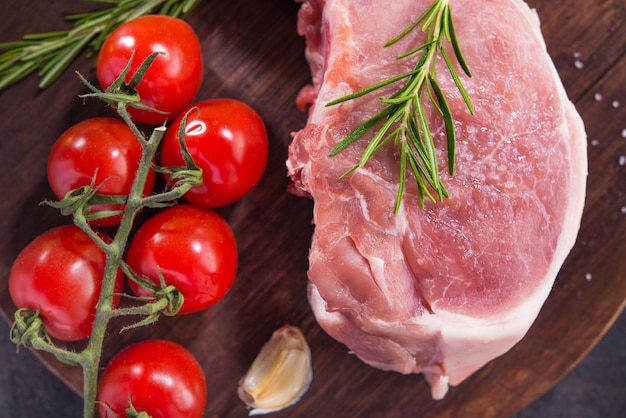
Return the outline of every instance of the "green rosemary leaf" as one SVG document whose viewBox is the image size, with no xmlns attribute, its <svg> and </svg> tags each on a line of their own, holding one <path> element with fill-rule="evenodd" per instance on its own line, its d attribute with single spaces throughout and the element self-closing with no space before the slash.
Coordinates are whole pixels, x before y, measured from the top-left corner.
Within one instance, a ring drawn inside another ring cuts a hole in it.
<svg viewBox="0 0 626 418">
<path fill-rule="evenodd" d="M 424 207 L 425 198 L 427 198 L 431 201 L 435 201 L 434 196 L 430 193 L 429 186 L 432 187 L 432 185 L 430 185 L 424 180 L 427 178 L 424 172 L 422 167 L 419 163 L 415 154 L 409 152 L 406 156 L 413 175 L 416 181 L 418 192 L 418 200 L 420 208 L 423 209 Z M 396 207 L 399 207 L 399 203 L 398 201 Z"/>
<path fill-rule="evenodd" d="M 7 70 L 10 70 L 10 65 L 15 62 L 20 62 L 21 55 L 19 51 L 14 50 L 10 50 L 0 54 L 0 72 Z"/>
<path fill-rule="evenodd" d="M 451 41 L 450 28 L 449 24 L 451 12 L 449 6 L 445 6 L 442 12 L 441 23 L 443 32 L 442 41 L 444 38 L 449 42 Z"/>
<path fill-rule="evenodd" d="M 23 40 L 27 41 L 31 41 L 30 44 L 32 44 L 37 41 L 48 40 L 58 38 L 66 35 L 68 31 L 55 31 L 53 32 L 48 32 L 36 34 L 28 34 L 23 37 Z"/>
<path fill-rule="evenodd" d="M 431 32 L 435 28 L 432 28 L 432 24 L 434 21 L 438 16 L 440 7 L 436 6 L 440 6 L 441 0 L 435 0 L 435 1 L 432 6 L 433 6 L 425 20 L 422 26 L 422 32 L 426 32 L 430 27 Z"/>
<path fill-rule="evenodd" d="M 5 72 L 0 72 L 0 91 L 7 87 L 21 80 L 29 75 L 36 70 L 36 63 L 30 62 L 22 62 L 14 65 L 13 70 L 9 73 L 5 75 Z"/>
<path fill-rule="evenodd" d="M 407 165 L 406 161 L 408 157 L 409 152 L 407 149 L 410 145 L 405 141 L 401 141 L 400 150 L 400 169 L 398 187 L 396 198 L 396 202 L 394 210 L 395 213 L 398 213 L 404 192 L 406 183 L 407 171 Z"/>
<path fill-rule="evenodd" d="M 392 77 L 375 84 L 351 94 L 347 95 L 335 100 L 329 102 L 324 106 L 328 107 L 331 106 L 354 99 L 361 97 L 381 88 L 418 73 L 421 69 L 414 69 L 414 70 Z"/>
<path fill-rule="evenodd" d="M 475 111 L 473 104 L 458 74 L 455 69 L 453 64 L 450 59 L 446 51 L 442 47 L 441 52 L 442 56 L 449 70 L 450 74 L 466 105 L 471 114 L 474 115 Z"/>
<path fill-rule="evenodd" d="M 59 77 L 61 73 L 65 71 L 69 65 L 76 57 L 90 40 L 90 37 L 84 37 L 73 45 L 69 45 L 63 50 L 61 54 L 57 55 L 56 59 L 50 61 L 48 65 L 44 66 L 45 71 L 40 72 L 41 79 L 39 83 L 39 88 L 47 88 L 53 81 Z"/>
<path fill-rule="evenodd" d="M 331 157 L 338 154 L 358 139 L 364 134 L 370 130 L 389 115 L 393 110 L 389 108 L 386 108 L 380 112 L 369 119 L 360 125 L 356 128 L 349 134 L 338 144 L 331 150 L 329 154 Z"/>
<path fill-rule="evenodd" d="M 182 11 L 182 16 L 185 16 L 199 4 L 201 0 L 187 0 L 183 5 Z"/>
<path fill-rule="evenodd" d="M 181 5 L 171 4 L 168 2 L 161 7 L 160 12 L 167 14 L 177 14 Z"/>
<path fill-rule="evenodd" d="M 394 97 L 386 98 L 381 98 L 380 101 L 385 104 L 393 105 L 398 106 L 403 104 L 412 99 L 410 96 L 404 95 L 399 95 Z"/>
<path fill-rule="evenodd" d="M 428 119 L 423 106 L 416 106 L 415 111 L 417 118 L 418 124 L 421 129 L 423 143 L 426 156 L 424 163 L 427 169 L 427 172 L 431 174 L 432 177 L 436 177 L 438 171 L 437 158 L 433 141 L 432 132 L 430 131 Z"/>
<path fill-rule="evenodd" d="M 454 51 L 456 57 L 459 64 L 467 76 L 471 78 L 472 74 L 471 71 L 465 59 L 460 46 L 455 30 L 451 12 L 449 8 L 448 9 L 449 11 L 447 19 L 447 26 L 449 30 L 449 39 Z"/>
<path fill-rule="evenodd" d="M 78 24 L 93 20 L 103 16 L 107 16 L 111 17 L 111 8 L 106 8 L 98 10 L 81 13 L 70 14 L 64 16 L 65 20 L 70 22 L 74 22 L 74 24 Z M 120 0 L 115 0 L 107 2 L 102 1 L 84 0 L 90 3 L 116 4 L 118 4 Z"/>
<path fill-rule="evenodd" d="M 428 154 L 424 143 L 422 139 L 421 128 L 419 122 L 416 118 L 409 118 L 407 121 L 406 137 L 410 140 L 412 146 L 418 157 L 423 161 L 428 161 Z M 427 176 L 426 171 L 423 175 Z"/>
<path fill-rule="evenodd" d="M 409 26 L 397 36 L 385 44 L 385 47 L 388 47 L 396 43 L 402 39 L 416 28 L 437 5 L 437 1 L 435 1 Z"/>
<path fill-rule="evenodd" d="M 434 41 L 429 41 L 409 51 L 397 56 L 398 59 L 402 59 L 421 51 L 432 46 L 434 43 Z"/>
<path fill-rule="evenodd" d="M 181 2 L 174 0 L 168 0 L 161 8 L 159 11 L 160 14 L 167 14 L 173 16 L 183 16 L 187 14 L 200 0 L 185 0 Z"/>
<path fill-rule="evenodd" d="M 29 47 L 38 43 L 37 41 L 31 41 L 19 40 L 17 41 L 9 41 L 0 43 L 0 52 L 2 53 L 0 56 L 3 56 L 8 53 L 20 53 L 19 48 L 25 48 Z"/>
<path fill-rule="evenodd" d="M 67 37 L 72 38 L 81 35 L 85 31 L 90 31 L 96 28 L 102 28 L 100 32 L 106 34 L 110 33 L 111 29 L 115 22 L 115 18 L 111 16 L 110 12 L 108 13 L 97 13 L 76 21 L 75 20 L 74 26 L 71 30 L 67 32 Z"/>
<path fill-rule="evenodd" d="M 43 59 L 46 55 L 53 54 L 60 54 L 60 50 L 65 46 L 64 43 L 57 42 L 57 39 L 52 39 L 37 45 L 37 48 L 30 48 L 22 55 L 22 60 L 26 60 L 37 61 Z"/>
<path fill-rule="evenodd" d="M 384 122 L 382 126 L 370 141 L 364 151 L 363 150 L 362 156 L 358 164 L 358 167 L 363 167 L 372 155 L 376 153 L 389 139 L 389 136 L 386 134 L 390 128 L 396 121 L 397 117 L 390 117 Z"/>
<path fill-rule="evenodd" d="M 66 15 L 64 17 L 65 20 L 69 22 L 74 22 L 74 25 L 78 24 L 91 19 L 92 18 L 94 18 L 97 12 L 87 12 L 85 13 L 81 13 Z M 104 10 L 100 12 L 103 14 L 106 14 L 106 10 Z"/>
<path fill-rule="evenodd" d="M 448 160 L 448 166 L 449 172 L 452 176 L 455 170 L 456 140 L 456 133 L 453 116 L 444 94 L 440 87 L 432 75 L 429 75 L 429 83 L 437 99 L 438 106 L 442 114 L 444 122 L 447 140 Z"/>
<path fill-rule="evenodd" d="M 432 87 L 429 82 L 429 84 L 427 90 L 430 102 L 434 105 L 433 106 L 441 117 L 443 117 L 443 112 L 440 106 L 437 98 L 433 91 Z"/>
</svg>

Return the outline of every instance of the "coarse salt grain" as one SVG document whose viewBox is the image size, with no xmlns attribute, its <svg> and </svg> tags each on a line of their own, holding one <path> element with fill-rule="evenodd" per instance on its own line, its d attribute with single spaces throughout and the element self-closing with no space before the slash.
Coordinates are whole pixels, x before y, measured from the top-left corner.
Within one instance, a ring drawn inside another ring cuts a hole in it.
<svg viewBox="0 0 626 418">
<path fill-rule="evenodd" d="M 592 280 L 592 274 L 590 273 L 586 273 L 585 276 L 585 280 L 590 281 Z"/>
<path fill-rule="evenodd" d="M 598 92 L 594 94 L 594 99 L 599 102 L 600 101 L 602 100 L 602 94 Z"/>
<path fill-rule="evenodd" d="M 620 166 L 625 166 L 626 164 L 626 155 L 621 155 L 619 158 L 618 162 Z"/>
<path fill-rule="evenodd" d="M 621 212 L 622 214 L 626 214 L 626 206 L 622 206 L 621 208 Z"/>
<path fill-rule="evenodd" d="M 592 139 L 591 141 L 591 145 L 594 146 L 594 147 L 599 145 L 600 141 L 597 139 Z"/>
<path fill-rule="evenodd" d="M 622 138 L 626 138 L 626 129 L 623 129 L 621 134 Z"/>
<path fill-rule="evenodd" d="M 613 108 L 618 108 L 620 106 L 620 102 L 618 100 L 614 100 L 612 103 Z"/>
<path fill-rule="evenodd" d="M 574 66 L 578 69 L 582 69 L 584 67 L 584 63 L 582 61 L 578 60 L 577 59 L 574 63 Z"/>
<path fill-rule="evenodd" d="M 577 51 L 576 52 L 575 51 L 573 55 L 575 58 L 579 58 L 581 55 L 581 53 Z"/>
</svg>

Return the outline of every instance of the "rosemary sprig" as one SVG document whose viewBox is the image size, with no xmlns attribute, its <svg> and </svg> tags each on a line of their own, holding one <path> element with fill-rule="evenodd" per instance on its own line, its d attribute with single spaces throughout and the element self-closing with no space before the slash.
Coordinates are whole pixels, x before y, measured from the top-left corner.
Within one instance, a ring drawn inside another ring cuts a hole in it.
<svg viewBox="0 0 626 418">
<path fill-rule="evenodd" d="M 424 198 L 428 197 L 431 201 L 436 202 L 433 192 L 440 201 L 449 196 L 440 176 L 433 137 L 424 106 L 425 94 L 443 119 L 447 140 L 448 165 L 449 173 L 454 175 L 456 150 L 456 134 L 453 116 L 445 96 L 435 77 L 435 69 L 438 53 L 442 57 L 470 113 L 474 115 L 474 107 L 444 46 L 444 41 L 451 43 L 456 59 L 466 75 L 471 77 L 471 72 L 462 54 L 454 27 L 449 0 L 435 0 L 414 22 L 395 38 L 388 42 L 385 47 L 395 44 L 418 27 L 428 35 L 425 43 L 399 56 L 398 60 L 420 53 L 413 70 L 385 80 L 354 93 L 329 102 L 326 106 L 330 106 L 360 97 L 397 82 L 406 79 L 405 84 L 388 98 L 379 98 L 387 106 L 357 127 L 330 151 L 330 157 L 338 154 L 370 130 L 378 127 L 362 154 L 358 163 L 340 177 L 344 178 L 355 170 L 364 166 L 370 158 L 390 140 L 400 149 L 400 175 L 395 208 L 397 214 L 405 189 L 407 170 L 412 172 L 417 182 L 420 207 L 424 208 Z"/>
<path fill-rule="evenodd" d="M 64 18 L 74 24 L 70 30 L 25 35 L 22 40 L 0 43 L 0 92 L 36 71 L 40 78 L 39 87 L 44 88 L 53 83 L 67 68 L 70 64 L 83 50 L 88 49 L 87 58 L 98 52 L 107 36 L 119 25 L 134 18 L 147 14 L 165 14 L 177 17 L 184 17 L 202 0 L 84 0 L 93 3 L 112 4 L 109 8 L 81 14 L 68 15 Z"/>
</svg>

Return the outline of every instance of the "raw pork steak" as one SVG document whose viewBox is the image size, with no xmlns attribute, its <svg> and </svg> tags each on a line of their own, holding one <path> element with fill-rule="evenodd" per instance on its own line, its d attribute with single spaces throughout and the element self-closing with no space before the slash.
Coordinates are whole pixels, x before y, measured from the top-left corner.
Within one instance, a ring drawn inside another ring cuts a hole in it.
<svg viewBox="0 0 626 418">
<path fill-rule="evenodd" d="M 328 152 L 355 127 L 382 107 L 378 97 L 390 94 L 390 90 L 327 108 L 325 103 L 410 69 L 413 60 L 396 60 L 396 55 L 424 42 L 420 32 L 389 49 L 382 46 L 430 6 L 432 0 L 304 0 L 299 13 L 298 32 L 306 37 L 306 55 L 312 71 L 312 85 L 301 90 L 300 105 L 310 105 L 308 124 L 293 137 L 287 164 L 294 192 L 314 198 L 314 233 L 309 258 L 309 301 L 319 324 L 333 337 L 344 344 L 363 361 L 375 367 L 405 373 L 423 373 L 436 400 L 445 396 L 449 385 L 457 385 L 490 360 L 506 352 L 524 336 L 551 290 L 556 275 L 575 241 L 583 208 L 587 170 L 585 133 L 581 119 L 568 98 L 544 45 L 537 16 L 522 0 L 451 0 L 457 35 L 474 77 L 462 79 L 477 110 L 471 117 L 443 65 L 438 68 L 438 80 L 449 99 L 458 134 L 456 175 L 448 177 L 442 122 L 432 114 L 431 123 L 436 137 L 441 170 L 450 198 L 438 203 L 426 202 L 424 210 L 419 208 L 414 181 L 410 178 L 399 214 L 394 214 L 399 169 L 396 151 L 391 145 L 343 180 L 338 178 L 357 162 L 368 138 L 362 138 L 334 158 Z"/>
</svg>

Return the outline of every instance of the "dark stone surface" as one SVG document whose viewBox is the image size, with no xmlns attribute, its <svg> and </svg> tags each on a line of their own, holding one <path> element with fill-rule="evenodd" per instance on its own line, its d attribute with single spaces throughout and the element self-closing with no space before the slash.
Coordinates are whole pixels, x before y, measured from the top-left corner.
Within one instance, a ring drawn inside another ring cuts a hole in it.
<svg viewBox="0 0 626 418">
<path fill-rule="evenodd" d="M 542 397 L 515 416 L 517 418 L 614 418 L 623 417 L 626 410 L 626 314 L 623 314 L 600 342 L 583 361 L 556 386 Z M 82 399 L 55 376 L 30 352 L 22 348 L 17 355 L 15 347 L 8 337 L 9 327 L 4 320 L 0 323 L 0 417 L 13 418 L 68 417 L 80 417 L 82 413 Z"/>
</svg>

